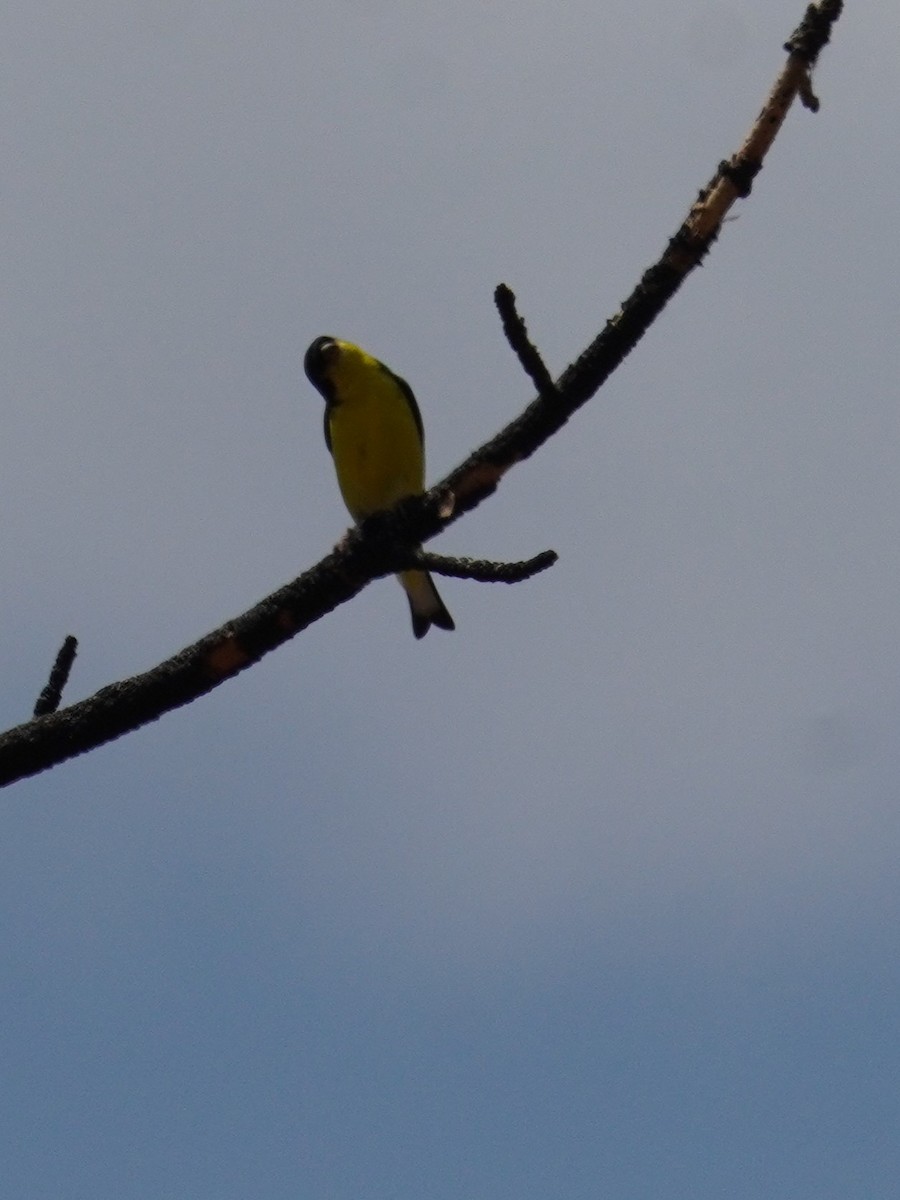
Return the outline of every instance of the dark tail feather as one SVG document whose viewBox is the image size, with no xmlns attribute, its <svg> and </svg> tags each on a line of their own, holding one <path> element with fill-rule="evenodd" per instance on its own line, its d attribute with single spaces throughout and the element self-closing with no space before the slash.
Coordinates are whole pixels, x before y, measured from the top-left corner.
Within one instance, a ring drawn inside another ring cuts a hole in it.
<svg viewBox="0 0 900 1200">
<path fill-rule="evenodd" d="M 409 571 L 402 574 L 399 578 L 408 595 L 414 634 L 417 639 L 423 638 L 432 625 L 451 631 L 455 629 L 454 621 L 439 595 L 431 577 L 426 571 Z"/>
</svg>

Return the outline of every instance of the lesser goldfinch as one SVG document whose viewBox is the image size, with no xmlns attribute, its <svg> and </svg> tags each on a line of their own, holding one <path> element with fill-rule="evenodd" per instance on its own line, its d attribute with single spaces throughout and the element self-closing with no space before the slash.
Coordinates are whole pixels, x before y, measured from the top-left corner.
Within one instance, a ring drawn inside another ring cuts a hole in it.
<svg viewBox="0 0 900 1200">
<path fill-rule="evenodd" d="M 310 344 L 304 359 L 305 374 L 325 399 L 324 428 L 326 443 L 332 455 L 340 490 L 347 508 L 356 521 L 393 505 L 402 498 L 424 492 L 424 432 L 419 408 L 409 384 L 353 343 L 322 335 Z M 432 625 L 451 631 L 456 627 L 427 571 L 408 569 L 397 576 L 408 596 L 415 638 L 422 638 Z"/>
</svg>

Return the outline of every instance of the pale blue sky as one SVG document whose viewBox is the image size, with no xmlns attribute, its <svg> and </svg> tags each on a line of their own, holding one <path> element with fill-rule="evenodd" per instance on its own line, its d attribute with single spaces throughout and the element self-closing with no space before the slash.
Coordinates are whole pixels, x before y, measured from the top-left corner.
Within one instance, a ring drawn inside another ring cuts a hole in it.
<svg viewBox="0 0 900 1200">
<path fill-rule="evenodd" d="M 155 726 L 4 793 L 0 867 L 0 1197 L 46 1200 L 632 1200 L 859 1200 L 894 1196 L 900 1171 L 898 885 L 900 743 L 898 314 L 896 4 L 849 3 L 815 79 L 822 112 L 794 111 L 757 184 L 701 270 L 598 399 L 434 549 L 503 559 L 556 548 L 560 564 L 519 588 L 442 582 L 458 631 L 414 642 L 397 585 L 382 581 L 248 674 Z M 430 477 L 440 476 L 531 399 L 492 309 L 493 286 L 506 280 L 554 371 L 578 354 L 660 251 L 718 161 L 736 149 L 783 60 L 780 47 L 802 13 L 802 3 L 388 2 L 33 0 L 0 16 L 4 150 L 0 551 L 6 563 L 3 724 L 26 718 L 65 633 L 81 639 L 69 699 L 147 667 L 251 604 L 327 552 L 348 526 L 321 434 L 321 400 L 301 374 L 304 348 L 320 332 L 356 339 L 411 382 L 426 418 Z"/>
</svg>

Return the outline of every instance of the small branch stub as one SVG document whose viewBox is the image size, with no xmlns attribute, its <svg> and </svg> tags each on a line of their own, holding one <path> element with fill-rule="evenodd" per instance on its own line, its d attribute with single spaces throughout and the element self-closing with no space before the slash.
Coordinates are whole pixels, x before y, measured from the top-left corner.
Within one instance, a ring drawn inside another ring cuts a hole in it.
<svg viewBox="0 0 900 1200">
<path fill-rule="evenodd" d="M 58 654 L 47 683 L 36 702 L 33 715 L 39 717 L 55 712 L 58 708 L 61 701 L 62 692 L 66 685 L 76 656 L 78 643 L 76 637 L 69 635 L 65 640 Z"/>
<path fill-rule="evenodd" d="M 495 304 L 501 317 L 504 333 L 511 347 L 542 398 L 553 399 L 557 393 L 555 384 L 537 349 L 528 337 L 526 325 L 516 309 L 516 299 L 512 290 L 504 283 L 499 283 L 495 289 L 494 296 Z"/>
</svg>

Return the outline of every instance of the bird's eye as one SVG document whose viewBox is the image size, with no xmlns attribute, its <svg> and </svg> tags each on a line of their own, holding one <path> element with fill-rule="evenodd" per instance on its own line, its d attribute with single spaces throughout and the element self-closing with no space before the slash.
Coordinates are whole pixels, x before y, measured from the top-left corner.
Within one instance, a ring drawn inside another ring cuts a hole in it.
<svg viewBox="0 0 900 1200">
<path fill-rule="evenodd" d="M 338 351 L 338 344 L 335 338 L 326 335 L 318 337 L 310 344 L 304 359 L 304 370 L 311 383 L 318 388 L 323 381 L 326 368 L 336 355 Z"/>
</svg>

